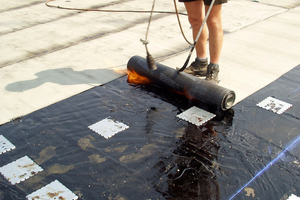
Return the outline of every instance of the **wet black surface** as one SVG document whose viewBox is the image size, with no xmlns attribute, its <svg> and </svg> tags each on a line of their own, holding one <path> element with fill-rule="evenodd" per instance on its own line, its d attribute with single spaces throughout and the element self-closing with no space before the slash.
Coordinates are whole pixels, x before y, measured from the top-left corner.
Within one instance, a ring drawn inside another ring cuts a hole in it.
<svg viewBox="0 0 300 200">
<path fill-rule="evenodd" d="M 175 116 L 194 105 L 196 105 L 184 97 L 155 86 L 138 86 L 127 83 L 127 77 L 123 77 L 100 87 L 95 88 L 1 126 L 0 133 L 15 145 L 16 149 L 0 155 L 0 167 L 27 155 L 38 163 L 45 170 L 13 187 L 3 176 L 0 176 L 0 199 L 24 199 L 27 195 L 57 179 L 82 199 L 214 199 L 251 199 L 287 199 L 290 194 L 300 195 L 299 170 L 300 152 L 299 143 L 289 148 L 284 155 L 278 158 L 279 154 L 300 136 L 300 131 L 300 88 L 300 66 L 298 66 L 274 82 L 250 96 L 226 112 L 216 113 L 218 116 L 200 128 L 179 119 Z M 108 116 L 129 126 L 129 128 L 117 134 L 108 140 L 87 128 L 88 126 L 108 117 Z M 280 115 L 265 110 L 255 105 L 269 96 L 293 104 L 292 108 Z M 255 175 L 263 170 L 275 158 L 279 159 L 274 163 L 254 179 Z M 214 112 L 207 105 L 196 104 L 200 108 Z M 254 180 L 245 186 L 252 179 Z"/>
</svg>

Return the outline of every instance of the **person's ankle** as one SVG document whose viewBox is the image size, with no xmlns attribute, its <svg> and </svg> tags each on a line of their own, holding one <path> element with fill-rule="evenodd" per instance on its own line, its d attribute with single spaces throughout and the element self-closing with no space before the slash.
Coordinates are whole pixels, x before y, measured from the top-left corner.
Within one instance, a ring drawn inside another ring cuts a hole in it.
<svg viewBox="0 0 300 200">
<path fill-rule="evenodd" d="M 208 62 L 208 58 L 206 57 L 207 58 L 203 58 L 197 57 L 196 59 L 202 63 L 207 62 Z"/>
<path fill-rule="evenodd" d="M 210 62 L 209 65 L 213 67 L 215 66 L 219 66 L 219 64 L 218 63 L 214 63 Z"/>
</svg>

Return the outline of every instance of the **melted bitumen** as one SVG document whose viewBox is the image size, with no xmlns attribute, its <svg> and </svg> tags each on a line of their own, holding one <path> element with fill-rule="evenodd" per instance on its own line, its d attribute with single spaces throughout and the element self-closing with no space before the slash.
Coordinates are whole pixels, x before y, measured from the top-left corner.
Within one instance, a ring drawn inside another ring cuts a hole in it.
<svg viewBox="0 0 300 200">
<path fill-rule="evenodd" d="M 195 103 L 180 95 L 154 85 L 135 85 L 128 83 L 126 76 L 90 90 L 0 126 L 0 133 L 15 145 L 16 149 L 0 155 L 0 167 L 27 155 L 41 166 L 45 170 L 22 182 L 13 186 L 2 176 L 0 176 L 0 199 L 23 199 L 32 192 L 57 179 L 82 199 L 220 199 L 228 199 L 236 194 L 235 199 L 286 199 L 291 193 L 300 196 L 299 169 L 299 144 L 293 146 L 275 163 L 249 184 L 244 186 L 249 181 L 300 135 L 300 107 L 299 103 L 300 91 L 300 65 L 277 80 L 242 101 L 226 112 L 215 111 L 200 102 Z M 108 116 L 130 127 L 107 140 L 86 127 L 88 126 L 108 117 Z M 198 127 L 176 117 L 180 113 L 194 105 L 218 115 L 202 127 Z M 292 108 L 280 115 L 265 110 L 255 105 L 269 96 L 293 104 Z M 236 192 L 242 187 L 241 193 Z"/>
</svg>

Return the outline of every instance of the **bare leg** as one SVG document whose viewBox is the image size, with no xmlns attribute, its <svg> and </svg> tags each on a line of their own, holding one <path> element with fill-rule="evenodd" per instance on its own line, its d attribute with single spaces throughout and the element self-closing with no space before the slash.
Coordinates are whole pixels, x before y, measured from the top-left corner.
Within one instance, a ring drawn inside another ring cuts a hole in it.
<svg viewBox="0 0 300 200">
<path fill-rule="evenodd" d="M 221 16 L 221 12 L 222 4 L 218 4 L 220 5 L 214 5 L 209 16 L 207 20 L 207 25 L 209 32 L 209 48 L 210 58 L 210 62 L 214 64 L 218 64 L 219 62 L 220 57 L 223 43 L 223 32 Z M 205 6 L 206 13 L 207 11 L 209 7 L 210 6 Z"/>
<path fill-rule="evenodd" d="M 198 33 L 205 17 L 204 8 L 204 2 L 202 1 L 194 1 L 190 2 L 186 2 L 184 3 L 187 11 L 188 12 L 188 16 L 189 22 L 191 25 L 192 26 L 193 38 L 195 40 Z M 204 26 L 201 34 L 195 48 L 197 56 L 197 57 L 201 58 L 205 58 L 207 57 L 206 52 L 207 36 L 208 38 L 207 28 L 208 27 Z"/>
</svg>

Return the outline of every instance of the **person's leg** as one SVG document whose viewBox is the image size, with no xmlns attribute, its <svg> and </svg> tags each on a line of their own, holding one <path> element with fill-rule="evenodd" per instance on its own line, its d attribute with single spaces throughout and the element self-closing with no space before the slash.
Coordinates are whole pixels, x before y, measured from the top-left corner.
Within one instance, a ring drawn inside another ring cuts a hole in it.
<svg viewBox="0 0 300 200">
<path fill-rule="evenodd" d="M 208 64 L 206 52 L 207 38 L 208 32 L 207 34 L 207 29 L 206 25 L 205 25 L 195 47 L 196 53 L 196 58 L 194 62 L 192 62 L 190 66 L 183 71 L 187 73 L 196 76 L 206 76 L 207 72 L 207 66 Z M 195 0 L 197 1 L 185 2 L 185 6 L 188 14 L 188 18 L 190 23 L 192 27 L 193 39 L 195 40 L 201 27 L 205 17 L 205 8 L 203 0 Z"/>
<path fill-rule="evenodd" d="M 219 62 L 220 57 L 223 43 L 223 32 L 221 16 L 221 12 L 222 4 L 218 4 L 220 5 L 214 5 L 209 16 L 207 20 L 207 24 L 209 32 L 209 46 L 210 62 L 214 64 L 218 64 Z M 205 6 L 206 11 L 206 13 L 209 7 L 210 6 Z"/>
<path fill-rule="evenodd" d="M 219 81 L 218 77 L 219 69 L 219 61 L 221 53 L 223 42 L 223 32 L 221 16 L 221 12 L 222 4 L 217 4 L 219 5 L 214 5 L 209 16 L 207 20 L 207 25 L 209 33 L 209 45 L 210 63 L 207 68 L 207 71 L 206 80 L 212 81 L 216 83 L 220 82 Z M 206 13 L 209 8 L 207 4 L 205 7 Z"/>
<path fill-rule="evenodd" d="M 184 3 L 188 14 L 189 23 L 190 23 L 192 28 L 193 38 L 195 40 L 198 33 L 203 22 L 205 15 L 204 2 L 201 0 L 196 0 L 198 1 L 186 2 Z M 207 39 L 208 35 L 206 26 L 204 26 L 201 34 L 199 40 L 198 40 L 195 48 L 197 57 L 200 58 L 206 58 L 206 51 Z"/>
</svg>

